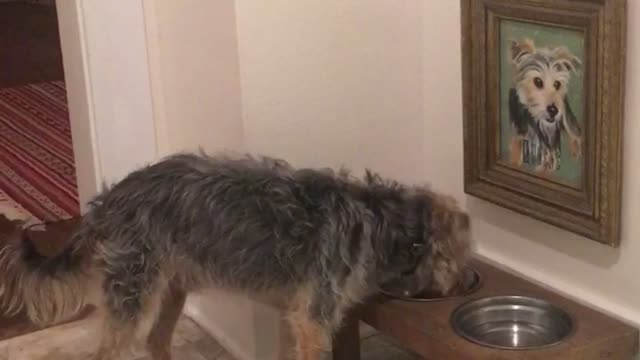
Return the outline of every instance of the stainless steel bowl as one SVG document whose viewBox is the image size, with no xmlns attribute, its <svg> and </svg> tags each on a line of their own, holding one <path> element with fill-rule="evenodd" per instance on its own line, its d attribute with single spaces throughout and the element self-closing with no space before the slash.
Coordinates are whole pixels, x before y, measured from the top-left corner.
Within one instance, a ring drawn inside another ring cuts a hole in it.
<svg viewBox="0 0 640 360">
<path fill-rule="evenodd" d="M 482 284 L 482 279 L 478 271 L 472 268 L 468 268 L 465 272 L 461 291 L 455 294 L 447 296 L 443 296 L 439 294 L 426 292 L 413 296 L 406 296 L 401 286 L 399 289 L 389 290 L 383 288 L 382 293 L 386 296 L 393 298 L 409 301 L 423 302 L 438 301 L 464 296 L 466 296 L 478 290 Z"/>
<path fill-rule="evenodd" d="M 564 340 L 573 332 L 574 324 L 571 318 L 566 312 L 546 301 L 540 299 L 521 296 L 495 296 L 468 302 L 458 307 L 451 316 L 452 325 L 457 334 L 470 341 L 483 346 L 502 349 L 517 350 L 537 349 L 552 346 L 560 343 Z"/>
</svg>

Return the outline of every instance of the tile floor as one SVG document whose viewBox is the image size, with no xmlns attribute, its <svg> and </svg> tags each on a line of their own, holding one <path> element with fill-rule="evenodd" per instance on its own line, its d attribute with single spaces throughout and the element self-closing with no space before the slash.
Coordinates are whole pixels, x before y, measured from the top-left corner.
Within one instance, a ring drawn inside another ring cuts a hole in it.
<svg viewBox="0 0 640 360">
<path fill-rule="evenodd" d="M 79 321 L 20 336 L 0 342 L 0 360 L 89 360 L 97 347 L 96 324 L 96 317 L 91 317 Z M 172 346 L 172 351 L 176 360 L 217 360 L 232 359 L 218 343 L 207 335 L 190 319 L 183 317 L 179 322 Z M 142 349 L 135 349 L 122 360 L 152 360 L 147 352 Z"/>
<path fill-rule="evenodd" d="M 97 345 L 96 335 L 92 330 L 96 328 L 95 317 L 90 317 L 83 320 L 0 341 L 0 360 L 89 360 Z M 190 319 L 183 317 L 179 322 L 172 346 L 172 353 L 175 360 L 235 360 L 217 342 L 206 334 Z M 362 336 L 362 360 L 412 360 L 418 358 L 397 347 L 389 340 L 367 327 L 363 327 Z M 134 349 L 124 360 L 152 360 L 148 353 L 142 349 Z"/>
</svg>

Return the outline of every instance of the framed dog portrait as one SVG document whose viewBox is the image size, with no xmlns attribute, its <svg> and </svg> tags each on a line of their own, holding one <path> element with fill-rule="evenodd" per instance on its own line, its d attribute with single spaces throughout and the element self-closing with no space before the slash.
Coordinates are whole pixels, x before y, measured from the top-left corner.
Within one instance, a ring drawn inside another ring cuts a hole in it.
<svg viewBox="0 0 640 360">
<path fill-rule="evenodd" d="M 463 86 L 465 175 L 465 192 L 616 248 L 619 244 L 620 224 L 622 144 L 626 23 L 626 0 L 461 0 L 462 19 Z"/>
</svg>

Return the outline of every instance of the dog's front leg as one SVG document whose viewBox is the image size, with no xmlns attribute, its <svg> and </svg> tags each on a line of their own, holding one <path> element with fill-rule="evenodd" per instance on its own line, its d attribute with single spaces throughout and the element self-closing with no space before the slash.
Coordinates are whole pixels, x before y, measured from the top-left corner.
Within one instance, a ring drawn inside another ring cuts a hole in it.
<svg viewBox="0 0 640 360">
<path fill-rule="evenodd" d="M 293 334 L 296 342 L 295 357 L 296 360 L 321 360 L 323 355 L 327 350 L 328 337 L 322 326 L 316 322 L 306 317 L 301 317 L 293 321 L 295 325 L 292 324 Z"/>
<path fill-rule="evenodd" d="M 329 335 L 327 329 L 322 324 L 320 320 L 313 316 L 313 312 L 312 308 L 314 303 L 311 290 L 303 290 L 298 292 L 290 308 L 287 316 L 295 342 L 295 360 L 321 360 L 323 355 L 330 348 Z"/>
</svg>

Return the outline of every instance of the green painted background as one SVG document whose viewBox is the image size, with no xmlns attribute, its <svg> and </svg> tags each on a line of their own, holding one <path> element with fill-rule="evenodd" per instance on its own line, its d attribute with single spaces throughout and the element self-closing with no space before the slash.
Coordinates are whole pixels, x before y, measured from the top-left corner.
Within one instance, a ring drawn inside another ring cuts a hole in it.
<svg viewBox="0 0 640 360">
<path fill-rule="evenodd" d="M 521 40 L 526 37 L 533 40 L 536 47 L 546 47 L 553 48 L 559 46 L 565 46 L 582 61 L 583 68 L 585 64 L 585 56 L 584 33 L 557 27 L 505 20 L 500 21 L 500 63 L 501 135 L 501 155 L 503 160 L 509 160 L 509 145 L 510 129 L 508 104 L 509 90 L 513 85 L 510 64 L 509 44 L 510 40 Z M 562 141 L 562 152 L 560 162 L 560 169 L 554 173 L 555 177 L 576 187 L 580 186 L 583 172 L 581 158 L 575 159 L 571 156 L 567 136 L 563 132 Z M 583 117 L 584 109 L 584 75 L 582 68 L 576 73 L 572 73 L 569 85 L 568 94 L 571 107 L 583 129 L 584 125 Z"/>
</svg>

